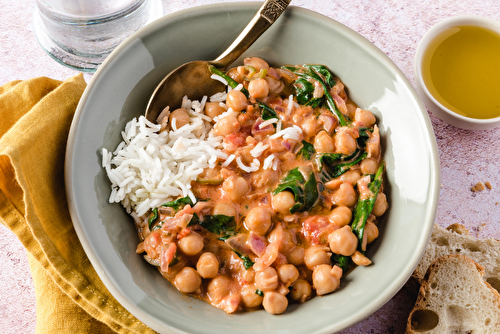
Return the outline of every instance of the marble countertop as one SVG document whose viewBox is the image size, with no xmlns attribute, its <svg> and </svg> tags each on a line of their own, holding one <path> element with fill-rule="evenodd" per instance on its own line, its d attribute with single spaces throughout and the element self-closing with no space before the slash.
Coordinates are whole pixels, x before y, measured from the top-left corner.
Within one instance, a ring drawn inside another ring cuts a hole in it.
<svg viewBox="0 0 500 334">
<path fill-rule="evenodd" d="M 484 131 L 465 131 L 449 125 L 430 114 L 438 145 L 441 168 L 441 188 L 436 223 L 445 227 L 453 223 L 462 223 L 478 238 L 494 237 L 500 240 L 500 128 Z M 469 14 L 486 16 L 500 21 L 500 2 L 496 0 L 361 0 L 352 1 L 332 0 L 293 0 L 291 4 L 317 11 L 338 21 L 358 32 L 372 42 L 392 59 L 414 85 L 413 60 L 418 42 L 429 28 L 447 17 Z M 63 80 L 75 75 L 76 71 L 65 67 L 52 60 L 39 46 L 34 35 L 32 16 L 35 0 L 20 0 L 14 1 L 0 0 L 0 21 L 2 25 L 0 32 L 0 85 L 13 80 L 44 76 Z M 0 333 L 35 333 L 36 315 L 34 290 L 25 250 L 17 239 L 7 228 L 0 224 Z M 404 288 L 372 316 L 342 332 L 346 334 L 363 333 L 404 333 L 408 315 L 417 297 Z M 202 4 L 221 2 L 214 0 L 163 0 L 164 13 L 167 13 Z M 479 182 L 489 182 L 492 188 L 474 193 L 470 188 Z M 87 81 L 91 78 L 91 74 L 84 74 Z"/>
</svg>

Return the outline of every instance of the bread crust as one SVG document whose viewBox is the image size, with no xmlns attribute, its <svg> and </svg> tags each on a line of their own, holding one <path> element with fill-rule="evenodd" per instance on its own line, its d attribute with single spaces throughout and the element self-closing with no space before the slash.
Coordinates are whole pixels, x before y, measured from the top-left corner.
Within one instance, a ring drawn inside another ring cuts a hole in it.
<svg viewBox="0 0 500 334">
<path fill-rule="evenodd" d="M 456 223 L 449 226 L 445 229 L 435 223 L 428 246 L 414 272 L 412 278 L 417 280 L 419 284 L 421 284 L 428 269 L 432 262 L 440 257 L 451 254 L 458 254 L 463 255 L 471 259 L 484 266 L 485 270 L 484 279 L 494 287 L 498 291 L 500 291 L 500 241 L 495 239 L 477 239 L 470 235 L 466 227 Z"/>
<path fill-rule="evenodd" d="M 438 334 L 443 333 L 500 333 L 500 294 L 489 283 L 482 281 L 485 270 L 482 265 L 467 257 L 457 254 L 441 256 L 431 264 L 423 278 L 416 303 L 409 316 L 405 334 L 426 333 Z"/>
</svg>

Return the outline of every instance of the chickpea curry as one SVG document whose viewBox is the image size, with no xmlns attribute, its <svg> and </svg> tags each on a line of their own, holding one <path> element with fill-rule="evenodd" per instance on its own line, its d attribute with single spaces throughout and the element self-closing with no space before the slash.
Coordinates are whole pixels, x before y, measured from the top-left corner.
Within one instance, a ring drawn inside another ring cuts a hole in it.
<svg viewBox="0 0 500 334">
<path fill-rule="evenodd" d="M 285 313 L 289 303 L 302 303 L 313 297 L 328 294 L 339 288 L 341 278 L 356 265 L 366 266 L 372 263 L 365 253 L 368 245 L 378 237 L 377 219 L 384 214 L 388 206 L 383 186 L 384 163 L 381 159 L 380 135 L 375 116 L 370 111 L 359 108 L 347 95 L 344 85 L 323 65 L 310 65 L 271 67 L 262 59 L 254 57 L 243 60 L 245 64 L 223 72 L 211 67 L 214 78 L 227 84 L 229 91 L 222 101 L 212 101 L 204 103 L 204 113 L 211 121 L 213 134 L 223 138 L 222 150 L 228 158 L 218 160 L 215 168 L 206 168 L 190 185 L 195 198 L 181 197 L 151 210 L 145 219 L 135 222 L 141 241 L 136 250 L 181 292 L 199 298 L 228 313 L 264 308 L 269 314 Z M 189 123 L 190 115 L 180 107 L 159 120 L 163 131 L 172 126 L 179 128 Z"/>
</svg>

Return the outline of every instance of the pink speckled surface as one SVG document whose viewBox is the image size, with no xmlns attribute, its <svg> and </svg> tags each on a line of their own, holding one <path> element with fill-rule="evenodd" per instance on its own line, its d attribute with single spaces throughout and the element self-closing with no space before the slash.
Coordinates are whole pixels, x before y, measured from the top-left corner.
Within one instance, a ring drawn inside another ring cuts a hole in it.
<svg viewBox="0 0 500 334">
<path fill-rule="evenodd" d="M 500 238 L 500 128 L 478 132 L 461 130 L 449 125 L 430 115 L 438 143 L 441 167 L 441 190 L 436 222 L 444 227 L 456 222 L 464 224 L 479 238 L 490 237 Z M 359 0 L 355 1 L 333 0 L 293 0 L 292 4 L 320 12 L 346 25 L 367 38 L 389 56 L 414 84 L 413 69 L 413 59 L 418 42 L 430 27 L 444 18 L 457 15 L 471 14 L 487 16 L 500 21 L 500 0 Z M 35 0 L 20 0 L 14 1 L 0 0 L 0 85 L 12 80 L 43 76 L 63 80 L 78 73 L 56 63 L 38 46 L 33 31 L 32 14 Z M 34 333 L 36 321 L 34 290 L 25 250 L 15 236 L 4 226 L 0 224 L 0 333 Z M 358 324 L 342 332 L 343 334 L 366 333 L 403 333 L 408 315 L 416 297 L 403 289 L 376 313 Z M 163 0 L 165 13 L 202 4 L 218 2 L 214 0 Z M 474 193 L 470 191 L 471 186 L 479 182 L 491 182 L 492 189 Z M 86 73 L 87 82 L 92 75 Z"/>
</svg>

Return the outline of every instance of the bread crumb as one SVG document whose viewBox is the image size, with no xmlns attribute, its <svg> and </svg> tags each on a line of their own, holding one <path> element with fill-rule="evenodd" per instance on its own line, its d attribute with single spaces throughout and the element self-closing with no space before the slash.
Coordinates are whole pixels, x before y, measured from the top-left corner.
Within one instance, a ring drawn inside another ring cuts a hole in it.
<svg viewBox="0 0 500 334">
<path fill-rule="evenodd" d="M 452 223 L 454 224 L 448 226 L 446 229 L 452 232 L 463 235 L 470 235 L 470 233 L 469 231 L 464 225 L 456 223 Z"/>
<path fill-rule="evenodd" d="M 475 192 L 482 191 L 486 189 L 484 184 L 481 182 L 479 182 L 471 188 L 471 191 Z"/>
<path fill-rule="evenodd" d="M 488 181 L 486 182 L 485 183 L 486 189 L 487 187 L 490 191 L 492 188 L 491 183 Z"/>
</svg>

